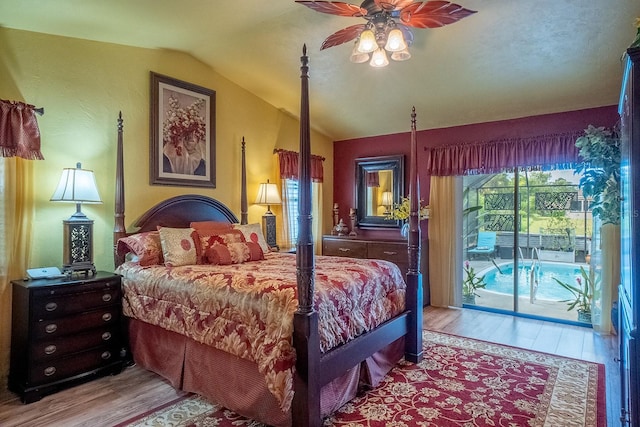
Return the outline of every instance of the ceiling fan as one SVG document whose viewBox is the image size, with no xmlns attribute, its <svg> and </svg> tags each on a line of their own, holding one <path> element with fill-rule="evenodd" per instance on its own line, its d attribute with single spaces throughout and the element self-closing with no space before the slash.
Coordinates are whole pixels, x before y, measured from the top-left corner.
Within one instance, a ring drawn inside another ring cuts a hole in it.
<svg viewBox="0 0 640 427">
<path fill-rule="evenodd" d="M 410 28 L 436 28 L 454 23 L 476 12 L 447 1 L 381 0 L 364 0 L 359 6 L 345 2 L 296 0 L 296 2 L 304 5 L 316 11 L 339 16 L 364 18 L 367 22 L 350 26 L 336 32 L 328 37 L 321 46 L 321 50 L 342 44 L 357 39 L 350 60 L 359 63 L 369 61 L 370 65 L 377 67 L 385 66 L 389 63 L 387 57 L 387 52 L 391 52 L 391 58 L 397 62 L 411 58 L 408 48 L 413 43 L 413 34 Z"/>
</svg>

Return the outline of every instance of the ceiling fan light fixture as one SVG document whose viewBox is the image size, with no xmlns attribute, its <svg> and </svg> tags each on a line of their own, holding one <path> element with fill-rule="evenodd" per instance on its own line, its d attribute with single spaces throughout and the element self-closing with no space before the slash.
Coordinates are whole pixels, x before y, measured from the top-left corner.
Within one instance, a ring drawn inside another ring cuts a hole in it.
<svg viewBox="0 0 640 427">
<path fill-rule="evenodd" d="M 370 53 L 375 51 L 378 47 L 376 40 L 375 35 L 371 29 L 365 29 L 360 35 L 357 50 L 361 53 Z"/>
<path fill-rule="evenodd" d="M 387 39 L 385 46 L 385 50 L 392 52 L 397 52 L 402 51 L 407 49 L 407 44 L 404 39 L 404 36 L 401 30 L 397 28 L 393 28 L 388 34 Z"/>
<path fill-rule="evenodd" d="M 373 52 L 370 63 L 369 63 L 372 67 L 379 68 L 387 66 L 389 63 L 386 52 L 383 48 L 378 48 Z"/>
<path fill-rule="evenodd" d="M 357 40 L 356 43 L 355 43 L 350 57 L 350 61 L 354 63 L 363 63 L 369 61 L 370 57 L 371 56 L 367 53 L 362 53 L 358 51 L 358 46 L 359 42 Z"/>
<path fill-rule="evenodd" d="M 294 0 L 298 3 L 318 12 L 345 17 L 365 18 L 366 22 L 347 27 L 333 33 L 322 43 L 321 50 L 356 40 L 356 44 L 350 55 L 351 62 L 357 63 L 366 62 L 370 56 L 370 65 L 374 67 L 385 67 L 389 62 L 386 51 L 390 53 L 393 61 L 404 61 L 411 58 L 408 48 L 413 45 L 413 34 L 410 28 L 436 28 L 450 25 L 477 12 L 448 1 L 412 0 L 363 0 L 359 6 L 341 1 L 331 0 Z"/>
<path fill-rule="evenodd" d="M 391 55 L 391 59 L 395 61 L 403 61 L 407 60 L 411 58 L 411 55 L 407 47 L 406 49 L 397 52 L 393 52 Z"/>
</svg>

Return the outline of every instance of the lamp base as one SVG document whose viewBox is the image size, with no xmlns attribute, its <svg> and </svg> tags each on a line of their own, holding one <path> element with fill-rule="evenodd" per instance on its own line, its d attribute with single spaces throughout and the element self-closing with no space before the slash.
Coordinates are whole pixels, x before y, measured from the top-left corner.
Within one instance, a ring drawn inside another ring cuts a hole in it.
<svg viewBox="0 0 640 427">
<path fill-rule="evenodd" d="M 75 272 L 83 271 L 87 273 L 90 271 L 95 275 L 96 269 L 93 263 L 92 255 L 93 233 L 93 221 L 85 217 L 79 217 L 75 215 L 67 220 L 63 221 L 64 238 L 63 245 L 63 272 L 69 275 Z"/>
<path fill-rule="evenodd" d="M 62 273 L 69 276 L 77 272 L 84 272 L 87 277 L 90 273 L 93 277 L 97 272 L 95 265 L 91 262 L 80 262 L 68 265 L 63 265 L 62 269 Z"/>
<path fill-rule="evenodd" d="M 264 215 L 262 217 L 262 224 L 266 242 L 269 247 L 277 251 L 279 250 L 277 243 L 276 220 L 276 216 L 269 211 Z"/>
</svg>

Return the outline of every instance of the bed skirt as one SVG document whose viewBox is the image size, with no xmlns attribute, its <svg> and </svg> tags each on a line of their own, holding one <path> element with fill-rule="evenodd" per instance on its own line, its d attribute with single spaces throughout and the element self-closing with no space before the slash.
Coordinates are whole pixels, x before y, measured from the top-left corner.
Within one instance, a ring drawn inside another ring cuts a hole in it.
<svg viewBox="0 0 640 427">
<path fill-rule="evenodd" d="M 263 375 L 258 372 L 257 364 L 197 342 L 184 336 L 138 320 L 129 318 L 128 326 L 130 349 L 136 364 L 166 378 L 174 388 L 202 395 L 246 417 L 277 427 L 287 427 L 291 425 L 291 412 L 282 412 L 274 395 L 269 392 Z M 327 416 L 355 397 L 360 388 L 375 387 L 392 367 L 404 356 L 404 338 L 400 338 L 323 387 L 321 395 L 321 414 Z"/>
</svg>

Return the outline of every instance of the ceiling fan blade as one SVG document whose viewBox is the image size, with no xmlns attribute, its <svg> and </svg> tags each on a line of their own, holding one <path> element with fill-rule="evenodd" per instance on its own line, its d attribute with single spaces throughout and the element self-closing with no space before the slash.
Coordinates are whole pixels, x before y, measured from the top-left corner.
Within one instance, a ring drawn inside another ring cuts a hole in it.
<svg viewBox="0 0 640 427">
<path fill-rule="evenodd" d="M 400 21 L 407 25 L 416 28 L 435 28 L 440 27 L 454 23 L 476 12 L 472 10 L 466 9 L 457 4 L 445 1 L 426 1 L 423 3 L 417 2 L 411 4 L 400 11 Z"/>
<path fill-rule="evenodd" d="M 366 14 L 366 10 L 361 9 L 359 6 L 343 2 L 323 1 L 306 1 L 296 0 L 296 3 L 302 4 L 316 11 L 339 16 L 354 17 L 361 17 Z"/>
<path fill-rule="evenodd" d="M 361 32 L 363 31 L 367 24 L 358 24 L 343 29 L 336 32 L 328 37 L 323 43 L 320 50 L 336 46 L 350 41 L 358 37 Z"/>
<path fill-rule="evenodd" d="M 414 0 L 375 0 L 375 4 L 381 9 L 389 12 L 402 9 L 406 7 L 414 2 Z"/>
</svg>

